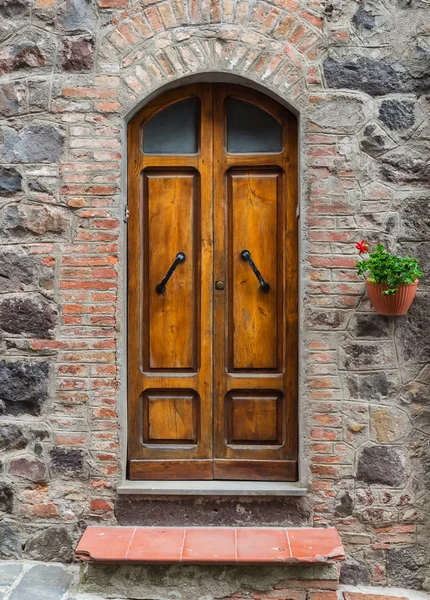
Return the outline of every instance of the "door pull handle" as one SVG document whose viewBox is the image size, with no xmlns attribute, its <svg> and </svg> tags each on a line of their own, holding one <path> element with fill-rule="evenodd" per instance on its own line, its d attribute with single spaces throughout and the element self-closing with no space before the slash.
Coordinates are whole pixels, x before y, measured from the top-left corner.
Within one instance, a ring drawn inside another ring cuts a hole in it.
<svg viewBox="0 0 430 600">
<path fill-rule="evenodd" d="M 165 292 L 166 286 L 167 283 L 176 269 L 179 264 L 185 262 L 186 258 L 186 254 L 183 252 L 178 252 L 173 263 L 172 264 L 161 281 L 161 282 L 156 285 L 155 289 L 157 294 L 161 294 Z"/>
<path fill-rule="evenodd" d="M 266 282 L 258 269 L 253 260 L 249 251 L 245 249 L 240 254 L 241 258 L 250 265 L 252 270 L 256 276 L 259 282 L 261 291 L 265 293 L 268 293 L 270 289 L 270 286 L 268 282 Z"/>
</svg>

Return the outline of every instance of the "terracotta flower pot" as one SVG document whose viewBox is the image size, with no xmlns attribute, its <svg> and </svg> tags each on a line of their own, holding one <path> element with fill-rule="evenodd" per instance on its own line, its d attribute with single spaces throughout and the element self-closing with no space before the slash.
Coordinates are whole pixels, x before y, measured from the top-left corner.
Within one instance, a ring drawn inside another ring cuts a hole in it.
<svg viewBox="0 0 430 600">
<path fill-rule="evenodd" d="M 410 307 L 415 296 L 418 284 L 418 278 L 413 284 L 404 284 L 400 286 L 395 294 L 383 295 L 382 292 L 388 289 L 388 285 L 384 284 L 371 283 L 368 278 L 366 281 L 370 299 L 377 313 L 382 315 L 391 316 L 396 316 L 405 315 Z"/>
</svg>

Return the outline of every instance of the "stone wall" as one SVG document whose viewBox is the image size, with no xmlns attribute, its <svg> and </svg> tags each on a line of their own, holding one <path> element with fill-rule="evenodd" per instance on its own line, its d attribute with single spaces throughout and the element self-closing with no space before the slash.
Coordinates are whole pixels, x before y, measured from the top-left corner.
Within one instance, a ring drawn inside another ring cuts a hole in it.
<svg viewBox="0 0 430 600">
<path fill-rule="evenodd" d="M 151 523 L 187 519 L 190 511 L 208 522 L 305 523 L 338 526 L 349 554 L 341 581 L 429 588 L 430 484 L 430 206 L 429 182 L 430 6 L 428 0 L 272 0 L 85 0 L 0 0 L 0 238 L 0 392 L 2 469 L 0 477 L 0 556 L 69 561 L 79 534 L 88 522 L 115 523 L 116 486 L 121 479 L 119 413 L 125 411 L 123 346 L 124 336 L 123 284 L 125 256 L 122 252 L 124 175 L 122 167 L 125 118 L 133 109 L 166 84 L 212 72 L 216 78 L 235 76 L 279 96 L 301 112 L 303 313 L 301 326 L 303 447 L 311 491 L 305 499 L 278 501 L 194 500 L 186 506 L 160 499 L 142 503 L 138 519 Z M 362 282 L 355 277 L 355 241 L 363 238 L 419 257 L 426 272 L 408 317 L 396 319 L 377 317 L 369 305 Z M 124 502 L 117 502 L 117 515 L 124 520 Z"/>
</svg>

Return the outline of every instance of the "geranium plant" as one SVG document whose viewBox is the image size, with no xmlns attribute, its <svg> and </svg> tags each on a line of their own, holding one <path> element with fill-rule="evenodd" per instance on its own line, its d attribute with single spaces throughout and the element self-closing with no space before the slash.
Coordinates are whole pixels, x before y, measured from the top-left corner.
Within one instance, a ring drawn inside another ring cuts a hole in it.
<svg viewBox="0 0 430 600">
<path fill-rule="evenodd" d="M 409 254 L 407 257 L 400 257 L 385 251 L 383 244 L 377 244 L 373 252 L 368 254 L 367 258 L 363 258 L 356 263 L 357 273 L 368 278 L 369 282 L 375 284 L 386 284 L 386 289 L 381 292 L 384 295 L 391 295 L 396 294 L 400 286 L 405 284 L 410 285 L 415 283 L 423 274 L 419 266 L 418 260 Z M 360 257 L 368 251 L 368 246 L 363 239 L 362 241 L 356 244 Z"/>
</svg>

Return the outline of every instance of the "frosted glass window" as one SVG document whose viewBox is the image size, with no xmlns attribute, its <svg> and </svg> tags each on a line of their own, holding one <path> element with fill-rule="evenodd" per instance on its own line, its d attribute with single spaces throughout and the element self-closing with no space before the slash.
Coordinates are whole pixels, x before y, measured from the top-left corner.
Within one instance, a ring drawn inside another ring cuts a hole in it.
<svg viewBox="0 0 430 600">
<path fill-rule="evenodd" d="M 198 150 L 198 128 L 199 102 L 198 98 L 193 97 L 176 103 L 166 108 L 154 116 L 143 128 L 143 152 L 150 154 L 195 154 Z"/>
<path fill-rule="evenodd" d="M 227 151 L 230 153 L 273 153 L 282 151 L 282 126 L 270 115 L 253 104 L 230 98 L 227 101 Z"/>
</svg>

